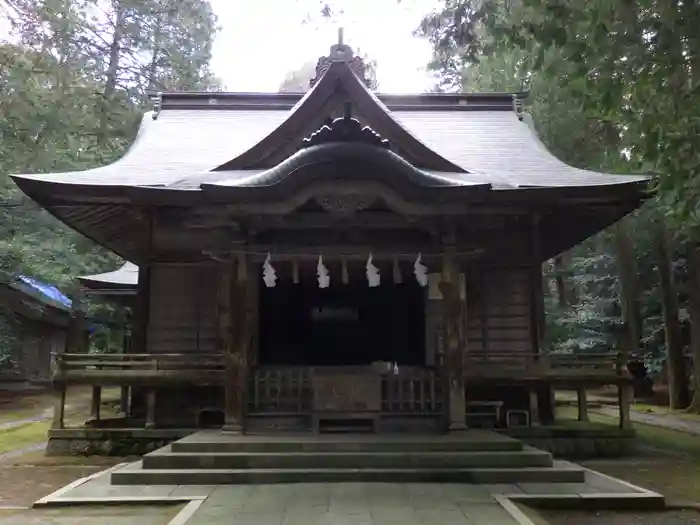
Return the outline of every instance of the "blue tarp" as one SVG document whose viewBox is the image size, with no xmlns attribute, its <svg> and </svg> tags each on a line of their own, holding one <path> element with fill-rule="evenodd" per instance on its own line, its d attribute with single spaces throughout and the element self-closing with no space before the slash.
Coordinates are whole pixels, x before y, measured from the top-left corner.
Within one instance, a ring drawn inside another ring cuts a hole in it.
<svg viewBox="0 0 700 525">
<path fill-rule="evenodd" d="M 46 298 L 48 303 L 70 310 L 72 306 L 72 300 L 58 289 L 56 286 L 23 275 L 19 275 L 17 279 Z M 95 325 L 88 321 L 86 329 L 91 333 L 95 331 Z"/>
<path fill-rule="evenodd" d="M 19 280 L 35 289 L 48 298 L 64 306 L 70 310 L 72 303 L 71 299 L 60 291 L 57 287 L 20 274 Z"/>
</svg>

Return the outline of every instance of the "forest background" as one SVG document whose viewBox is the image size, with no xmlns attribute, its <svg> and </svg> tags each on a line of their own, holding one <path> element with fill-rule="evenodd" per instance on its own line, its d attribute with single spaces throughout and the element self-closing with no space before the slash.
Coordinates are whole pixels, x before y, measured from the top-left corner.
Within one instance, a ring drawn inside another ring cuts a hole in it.
<svg viewBox="0 0 700 525">
<path fill-rule="evenodd" d="M 639 396 L 649 394 L 650 378 L 667 386 L 670 406 L 700 412 L 700 32 L 700 4 L 692 0 L 442 0 L 439 9 L 416 21 L 416 32 L 433 44 L 433 59 L 428 68 L 435 74 L 435 91 L 529 91 L 527 108 L 541 137 L 555 155 L 573 166 L 611 173 L 649 173 L 652 177 L 649 200 L 644 207 L 615 226 L 543 265 L 547 322 L 545 347 L 552 352 L 598 352 L 624 348 L 632 354 Z M 55 284 L 69 295 L 75 291 L 75 277 L 115 269 L 120 263 L 117 257 L 66 227 L 21 194 L 9 174 L 81 170 L 112 162 L 124 153 L 133 140 L 151 93 L 163 91 L 222 89 L 209 67 L 218 22 L 208 0 L 0 0 L 0 15 L 10 23 L 12 40 L 0 43 L 0 277 L 9 282 L 22 273 Z M 103 350 L 119 347 L 110 327 L 122 325 L 124 312 L 99 304 L 90 304 L 90 314 L 97 328 L 92 345 Z M 17 332 L 13 313 L 0 308 L 0 365 L 7 360 Z M 315 63 L 311 62 L 284 78 L 280 90 L 305 91 Z M 317 14 L 328 19 L 342 15 L 342 1 L 322 1 Z M 368 60 L 376 89 L 376 63 Z"/>
</svg>

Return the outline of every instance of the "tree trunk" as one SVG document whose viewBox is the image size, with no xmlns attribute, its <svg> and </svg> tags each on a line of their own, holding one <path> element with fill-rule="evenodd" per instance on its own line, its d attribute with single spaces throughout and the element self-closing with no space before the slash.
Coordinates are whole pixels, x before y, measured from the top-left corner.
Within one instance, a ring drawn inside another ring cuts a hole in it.
<svg viewBox="0 0 700 525">
<path fill-rule="evenodd" d="M 558 307 L 564 309 L 577 303 L 577 294 L 574 286 L 567 277 L 573 263 L 570 252 L 565 252 L 554 258 L 554 264 L 555 280 L 558 302 Z"/>
<path fill-rule="evenodd" d="M 693 375 L 694 393 L 692 403 L 688 410 L 696 413 L 700 413 L 700 245 L 693 245 L 689 248 L 687 259 L 689 288 L 688 292 L 689 296 L 689 310 L 691 325 L 691 335 L 690 340 L 691 354 L 693 358 Z"/>
<path fill-rule="evenodd" d="M 687 407 L 689 403 L 689 388 L 685 366 L 679 318 L 678 300 L 671 263 L 671 254 L 669 249 L 668 232 L 662 218 L 659 218 L 655 233 L 662 302 L 666 344 L 667 350 L 667 368 L 670 409 L 682 409 Z"/>
<path fill-rule="evenodd" d="M 555 282 L 558 304 L 559 309 L 566 309 L 569 305 L 569 298 L 567 293 L 565 275 L 564 277 L 565 265 L 562 254 L 554 258 L 554 266 Z"/>
<path fill-rule="evenodd" d="M 639 284 L 637 274 L 636 260 L 626 221 L 620 221 L 614 229 L 615 255 L 620 280 L 622 312 L 625 325 L 625 346 L 624 350 L 628 356 L 638 353 L 641 336 L 641 319 L 638 298 Z"/>
<path fill-rule="evenodd" d="M 121 6 L 115 6 L 114 23 L 114 31 L 112 35 L 112 39 L 109 47 L 107 69 L 105 73 L 105 83 L 104 87 L 101 112 L 99 120 L 99 128 L 98 139 L 100 143 L 104 143 L 107 137 L 107 127 L 109 119 L 110 104 L 112 100 L 116 90 L 120 59 L 121 45 L 124 34 L 125 12 Z"/>
<path fill-rule="evenodd" d="M 158 15 L 156 21 L 153 38 L 153 45 L 148 74 L 148 85 L 147 90 L 151 91 L 155 90 L 158 84 L 157 79 L 158 67 L 158 63 L 161 53 L 161 44 L 162 22 L 160 15 Z"/>
<path fill-rule="evenodd" d="M 550 282 L 553 276 L 553 260 L 548 260 L 542 264 L 543 271 L 542 288 L 543 298 L 548 299 L 551 295 Z"/>
</svg>

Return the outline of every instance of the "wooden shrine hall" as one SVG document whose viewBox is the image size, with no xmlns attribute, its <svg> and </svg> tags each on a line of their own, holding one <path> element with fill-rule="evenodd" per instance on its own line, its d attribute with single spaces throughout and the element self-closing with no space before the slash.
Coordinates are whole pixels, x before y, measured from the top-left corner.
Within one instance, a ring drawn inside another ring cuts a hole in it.
<svg viewBox="0 0 700 525">
<path fill-rule="evenodd" d="M 81 172 L 13 176 L 23 191 L 66 224 L 138 266 L 104 288 L 130 296 L 132 332 L 129 354 L 88 354 L 71 349 L 58 356 L 54 381 L 60 401 L 54 428 L 61 428 L 66 385 L 118 386 L 130 388 L 129 426 L 149 429 L 221 427 L 228 432 L 343 429 L 413 432 L 462 430 L 491 415 L 493 425 L 536 424 L 551 417 L 551 387 L 617 383 L 624 403 L 629 402 L 625 364 L 611 355 L 581 357 L 548 353 L 543 346 L 542 263 L 623 218 L 644 200 L 646 177 L 602 174 L 569 167 L 545 150 L 523 110 L 524 93 L 377 95 L 367 87 L 364 63 L 340 42 L 319 63 L 309 93 L 159 93 L 129 152 L 113 164 Z"/>
</svg>

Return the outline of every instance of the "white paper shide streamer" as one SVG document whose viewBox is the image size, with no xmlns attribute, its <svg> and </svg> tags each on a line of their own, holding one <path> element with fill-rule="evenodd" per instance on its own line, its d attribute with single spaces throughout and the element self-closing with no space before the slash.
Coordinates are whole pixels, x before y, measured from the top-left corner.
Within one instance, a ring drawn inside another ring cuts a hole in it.
<svg viewBox="0 0 700 525">
<path fill-rule="evenodd" d="M 366 273 L 369 287 L 378 287 L 380 284 L 380 275 L 379 270 L 373 263 L 373 258 L 370 252 L 366 265 Z"/>
<path fill-rule="evenodd" d="M 263 265 L 263 280 L 267 288 L 275 287 L 277 278 L 275 270 L 271 263 L 271 258 L 270 254 L 268 254 Z"/>
<path fill-rule="evenodd" d="M 319 288 L 328 288 L 330 285 L 330 275 L 328 270 L 323 263 L 322 257 L 320 254 L 319 257 L 317 267 L 318 282 Z"/>
<path fill-rule="evenodd" d="M 414 264 L 414 273 L 417 283 L 422 287 L 426 287 L 428 284 L 428 273 L 427 268 L 421 261 L 421 254 L 419 253 Z"/>
</svg>

